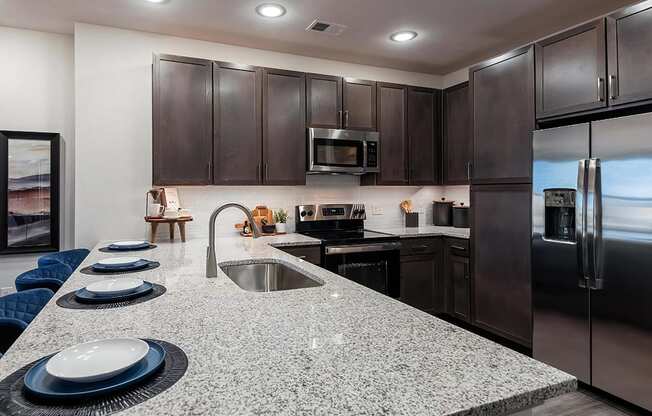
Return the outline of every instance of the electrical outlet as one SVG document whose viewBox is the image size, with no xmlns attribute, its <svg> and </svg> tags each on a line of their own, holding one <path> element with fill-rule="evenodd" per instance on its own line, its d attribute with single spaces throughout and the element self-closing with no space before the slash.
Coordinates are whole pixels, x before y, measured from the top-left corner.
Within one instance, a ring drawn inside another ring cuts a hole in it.
<svg viewBox="0 0 652 416">
<path fill-rule="evenodd" d="M 384 215 L 383 208 L 379 206 L 373 206 L 372 209 L 372 215 Z"/>
</svg>

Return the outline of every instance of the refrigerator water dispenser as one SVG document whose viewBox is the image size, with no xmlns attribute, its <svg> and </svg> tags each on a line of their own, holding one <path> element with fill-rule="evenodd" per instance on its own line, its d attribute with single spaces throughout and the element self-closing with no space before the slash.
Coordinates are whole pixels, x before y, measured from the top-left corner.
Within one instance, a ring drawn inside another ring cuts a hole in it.
<svg viewBox="0 0 652 416">
<path fill-rule="evenodd" d="M 545 239 L 567 242 L 576 242 L 575 231 L 575 212 L 576 190 L 572 189 L 562 189 L 557 188 L 553 189 L 544 189 L 545 201 Z"/>
</svg>

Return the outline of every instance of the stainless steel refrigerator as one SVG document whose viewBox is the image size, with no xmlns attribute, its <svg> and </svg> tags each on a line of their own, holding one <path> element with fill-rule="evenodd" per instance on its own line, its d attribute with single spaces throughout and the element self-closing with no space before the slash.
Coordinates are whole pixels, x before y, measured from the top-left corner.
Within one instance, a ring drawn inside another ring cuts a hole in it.
<svg viewBox="0 0 652 416">
<path fill-rule="evenodd" d="M 543 130 L 534 131 L 533 178 L 532 264 L 533 270 L 533 354 L 535 358 L 574 375 L 583 382 L 652 411 L 652 113 Z"/>
</svg>

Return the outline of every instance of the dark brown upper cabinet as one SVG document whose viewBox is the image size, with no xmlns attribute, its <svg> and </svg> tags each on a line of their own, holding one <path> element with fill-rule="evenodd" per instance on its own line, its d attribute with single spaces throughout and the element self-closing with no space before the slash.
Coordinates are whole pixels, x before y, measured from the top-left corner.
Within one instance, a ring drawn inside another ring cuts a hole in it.
<svg viewBox="0 0 652 416">
<path fill-rule="evenodd" d="M 439 183 L 441 160 L 440 124 L 441 102 L 441 91 L 427 88 L 408 87 L 408 124 L 409 156 L 408 171 L 409 183 L 413 185 L 434 185 Z"/>
<path fill-rule="evenodd" d="M 306 99 L 307 123 L 309 127 L 322 128 L 338 129 L 342 128 L 342 85 L 343 81 L 341 77 L 315 74 L 306 74 Z"/>
<path fill-rule="evenodd" d="M 153 69 L 153 185 L 203 185 L 211 183 L 211 163 L 212 143 L 211 120 L 211 61 L 167 55 L 154 55 Z"/>
<path fill-rule="evenodd" d="M 378 83 L 377 90 L 377 104 L 379 119 L 380 149 L 380 171 L 377 175 L 375 185 L 404 185 L 408 183 L 408 129 L 407 124 L 408 102 L 408 90 L 406 86 L 386 83 Z"/>
<path fill-rule="evenodd" d="M 605 46 L 605 19 L 600 19 L 536 43 L 537 105 L 537 119 L 602 108 L 607 106 L 607 98 Z"/>
<path fill-rule="evenodd" d="M 473 123 L 473 162 L 471 172 L 471 183 L 529 183 L 531 179 L 531 134 L 535 127 L 534 56 L 534 46 L 529 46 L 508 53 L 470 68 L 470 82 Z"/>
<path fill-rule="evenodd" d="M 470 172 L 473 154 L 473 138 L 472 134 L 471 109 L 469 98 L 469 82 L 447 88 L 443 93 L 443 178 L 443 183 L 447 185 L 453 185 L 468 184 L 470 179 Z"/>
<path fill-rule="evenodd" d="M 608 98 L 611 106 L 619 106 L 652 99 L 652 41 L 652 2 L 648 1 L 624 9 L 608 17 L 607 22 L 608 89 L 609 93 Z"/>
<path fill-rule="evenodd" d="M 213 136 L 214 140 L 213 153 L 214 166 L 213 171 L 213 180 L 215 184 L 228 185 L 252 185 L 261 183 L 263 174 L 262 157 L 262 72 L 261 68 L 243 65 L 219 62 L 213 62 Z"/>
<path fill-rule="evenodd" d="M 532 326 L 531 295 L 531 256 L 530 252 L 531 224 L 531 186 L 526 184 L 508 185 L 471 185 L 471 193 L 472 221 L 471 248 L 473 255 L 472 266 L 473 324 L 526 346 L 531 346 Z"/>
<path fill-rule="evenodd" d="M 306 82 L 304 73 L 273 69 L 264 69 L 263 76 L 263 183 L 271 185 L 306 185 L 306 161 L 305 92 Z"/>
<path fill-rule="evenodd" d="M 377 131 L 376 108 L 376 82 L 351 78 L 344 78 L 343 83 L 343 106 L 342 125 L 344 129 Z"/>
</svg>

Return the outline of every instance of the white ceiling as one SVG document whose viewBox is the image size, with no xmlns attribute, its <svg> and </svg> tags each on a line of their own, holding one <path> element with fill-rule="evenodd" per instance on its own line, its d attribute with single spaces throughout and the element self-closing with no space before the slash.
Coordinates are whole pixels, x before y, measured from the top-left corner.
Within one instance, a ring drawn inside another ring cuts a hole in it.
<svg viewBox="0 0 652 416">
<path fill-rule="evenodd" d="M 269 50 L 426 73 L 445 74 L 565 28 L 601 15 L 633 2 L 629 0 L 271 0 L 286 6 L 287 14 L 279 19 L 265 19 L 255 15 L 254 8 L 266 0 L 169 0 L 163 4 L 154 4 L 141 0 L 0 0 L 0 25 L 71 34 L 75 21 L 226 43 Z M 303 31 L 316 18 L 348 26 L 346 31 L 337 37 Z M 419 34 L 417 39 L 406 44 L 397 44 L 387 39 L 390 33 L 402 29 L 416 30 Z"/>
</svg>

